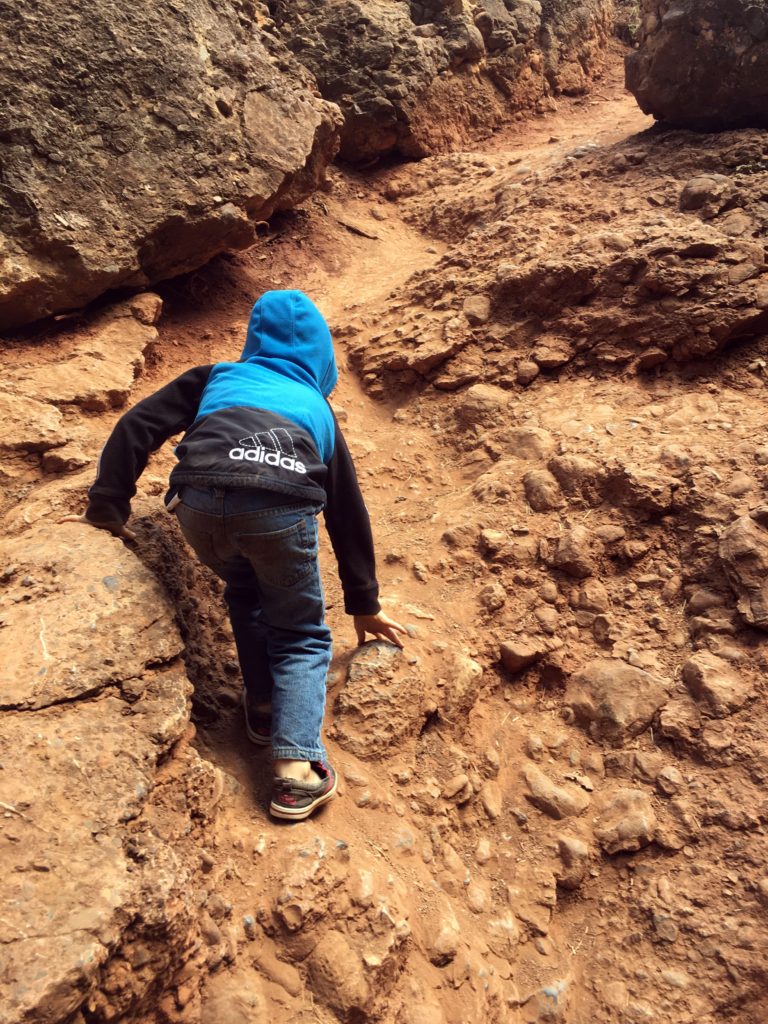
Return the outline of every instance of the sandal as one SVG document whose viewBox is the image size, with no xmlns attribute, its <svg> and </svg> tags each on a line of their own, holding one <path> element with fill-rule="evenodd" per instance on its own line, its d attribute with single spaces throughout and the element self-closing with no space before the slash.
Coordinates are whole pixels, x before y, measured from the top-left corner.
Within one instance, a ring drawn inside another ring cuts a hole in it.
<svg viewBox="0 0 768 1024">
<path fill-rule="evenodd" d="M 271 746 L 271 734 L 272 718 L 271 714 L 258 711 L 251 707 L 248 700 L 247 691 L 243 690 L 242 700 L 247 736 L 252 743 L 261 746 Z"/>
<path fill-rule="evenodd" d="M 317 783 L 299 781 L 291 778 L 274 778 L 272 801 L 269 808 L 272 815 L 280 819 L 297 821 L 305 819 L 317 808 L 332 798 L 336 792 L 337 784 L 336 773 L 330 765 L 320 762 L 311 762 L 311 766 L 321 780 Z"/>
</svg>

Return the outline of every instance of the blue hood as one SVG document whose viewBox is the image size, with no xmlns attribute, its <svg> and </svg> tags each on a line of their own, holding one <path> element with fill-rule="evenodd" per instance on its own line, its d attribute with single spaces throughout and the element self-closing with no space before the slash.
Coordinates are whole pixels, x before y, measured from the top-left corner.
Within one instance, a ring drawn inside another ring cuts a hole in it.
<svg viewBox="0 0 768 1024">
<path fill-rule="evenodd" d="M 299 290 L 268 291 L 255 303 L 250 316 L 245 345 L 241 357 L 241 361 L 280 373 L 289 378 L 316 388 L 326 398 L 337 384 L 338 376 L 330 331 L 323 316 L 311 300 Z"/>
<path fill-rule="evenodd" d="M 299 291 L 269 291 L 254 304 L 249 323 L 245 347 L 238 363 L 219 362 L 212 368 L 198 408 L 197 419 L 228 409 L 243 408 L 272 412 L 303 427 L 310 435 L 322 460 L 326 462 L 333 454 L 335 442 L 335 422 L 327 398 L 337 382 L 337 371 L 330 333 L 324 318 L 309 298 Z"/>
</svg>

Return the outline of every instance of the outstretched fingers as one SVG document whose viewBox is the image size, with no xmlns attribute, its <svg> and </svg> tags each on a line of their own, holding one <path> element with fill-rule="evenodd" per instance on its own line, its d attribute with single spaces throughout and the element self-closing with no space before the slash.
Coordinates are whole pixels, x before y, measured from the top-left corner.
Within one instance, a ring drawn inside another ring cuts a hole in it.
<svg viewBox="0 0 768 1024">
<path fill-rule="evenodd" d="M 136 541 L 136 534 L 121 523 L 113 522 L 95 522 L 89 519 L 84 515 L 69 514 L 62 517 L 58 520 L 58 524 L 73 522 L 83 523 L 92 527 L 108 531 L 114 536 L 130 541 Z"/>
<path fill-rule="evenodd" d="M 359 646 L 364 643 L 366 634 L 372 634 L 375 639 L 388 641 L 402 649 L 403 643 L 398 634 L 407 635 L 407 629 L 381 611 L 375 615 L 361 616 L 355 616 L 355 627 Z"/>
</svg>

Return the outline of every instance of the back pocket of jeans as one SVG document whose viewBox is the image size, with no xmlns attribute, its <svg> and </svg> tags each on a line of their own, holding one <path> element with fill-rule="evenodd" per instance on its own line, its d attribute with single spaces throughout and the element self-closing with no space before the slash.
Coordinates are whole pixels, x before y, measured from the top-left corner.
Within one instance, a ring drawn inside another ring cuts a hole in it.
<svg viewBox="0 0 768 1024">
<path fill-rule="evenodd" d="M 293 586 L 310 576 L 315 563 L 317 552 L 314 530 L 308 530 L 306 521 L 303 519 L 287 528 L 274 532 L 259 534 L 238 534 L 237 543 L 240 551 L 251 563 L 257 576 L 269 585 L 286 588 Z"/>
</svg>

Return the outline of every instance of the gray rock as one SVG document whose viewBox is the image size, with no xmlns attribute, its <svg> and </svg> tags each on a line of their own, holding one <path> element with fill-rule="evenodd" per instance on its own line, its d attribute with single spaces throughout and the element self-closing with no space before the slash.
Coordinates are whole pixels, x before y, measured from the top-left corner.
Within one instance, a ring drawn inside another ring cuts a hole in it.
<svg viewBox="0 0 768 1024">
<path fill-rule="evenodd" d="M 705 175 L 698 175 L 688 181 L 683 188 L 680 195 L 679 206 L 682 211 L 697 211 L 707 219 L 713 218 L 721 211 L 733 194 L 734 188 L 732 179 L 722 174 L 713 173 Z"/>
<path fill-rule="evenodd" d="M 534 614 L 537 621 L 543 632 L 551 636 L 555 634 L 557 630 L 559 622 L 559 615 L 557 611 L 547 604 L 538 606 L 534 610 Z"/>
<path fill-rule="evenodd" d="M 755 479 L 742 471 L 734 474 L 723 488 L 723 493 L 733 497 L 741 497 L 751 492 L 757 487 L 757 483 Z"/>
<path fill-rule="evenodd" d="M 666 796 L 672 796 L 685 787 L 685 780 L 681 772 L 674 765 L 668 765 L 661 769 L 657 775 L 656 782 L 658 789 Z"/>
<path fill-rule="evenodd" d="M 564 4 L 542 5 L 521 0 L 506 4 L 493 0 L 472 5 L 434 0 L 413 3 L 388 3 L 383 0 L 335 0 L 320 5 L 309 0 L 279 0 L 270 7 L 289 47 L 313 74 L 324 97 L 339 104 L 344 114 L 341 155 L 352 161 L 370 160 L 391 151 L 415 159 L 456 148 L 456 141 L 493 129 L 508 119 L 510 110 L 530 108 L 550 92 L 582 93 L 588 90 L 589 79 L 601 62 L 601 50 L 612 31 L 612 5 L 605 0 L 584 0 L 576 9 Z"/>
<path fill-rule="evenodd" d="M 502 644 L 500 648 L 500 656 L 503 667 L 512 675 L 516 674 L 538 661 L 546 652 L 542 646 L 530 641 L 515 639 Z"/>
<path fill-rule="evenodd" d="M 696 704 L 686 694 L 684 697 L 671 699 L 659 712 L 659 725 L 661 734 L 666 737 L 687 744 L 694 743 L 700 733 L 702 725 L 701 714 Z"/>
<path fill-rule="evenodd" d="M 598 658 L 587 663 L 568 682 L 563 702 L 572 708 L 577 721 L 586 724 L 591 736 L 618 745 L 646 730 L 668 699 L 671 684 L 618 659 Z"/>
<path fill-rule="evenodd" d="M 591 535 L 585 527 L 574 525 L 565 529 L 561 536 L 555 539 L 547 539 L 541 542 L 541 557 L 546 564 L 578 579 L 583 579 L 592 575 L 597 569 Z"/>
<path fill-rule="evenodd" d="M 467 389 L 460 398 L 455 408 L 456 417 L 463 425 L 491 425 L 499 422 L 509 406 L 511 400 L 509 393 L 494 385 L 476 384 Z"/>
<path fill-rule="evenodd" d="M 357 650 L 350 661 L 345 684 L 336 697 L 334 722 L 331 731 L 342 747 L 364 760 L 395 753 L 399 744 L 418 734 L 427 717 L 438 709 L 449 721 L 468 712 L 478 697 L 481 666 L 460 651 L 447 650 L 440 661 L 431 663 L 436 681 L 431 687 L 417 659 L 409 658 L 391 644 L 372 642 Z"/>
<path fill-rule="evenodd" d="M 534 511 L 543 512 L 554 510 L 562 507 L 565 502 L 556 479 L 547 470 L 541 469 L 528 471 L 523 478 L 523 483 L 526 499 Z"/>
<path fill-rule="evenodd" d="M 708 611 L 711 608 L 723 606 L 726 602 L 724 596 L 718 593 L 702 588 L 692 592 L 687 602 L 687 610 L 693 614 L 697 614 Z"/>
<path fill-rule="evenodd" d="M 586 843 L 579 839 L 568 836 L 558 836 L 558 853 L 561 863 L 560 868 L 555 872 L 558 886 L 567 890 L 575 890 L 581 885 L 585 877 L 589 864 L 589 848 Z"/>
<path fill-rule="evenodd" d="M 728 580 L 737 597 L 737 609 L 748 624 L 768 631 L 768 529 L 768 508 L 762 507 L 749 514 L 736 519 L 722 534 L 719 546 L 719 553 Z"/>
<path fill-rule="evenodd" d="M 359 1016 L 370 1002 L 371 997 L 361 958 L 351 945 L 345 935 L 333 929 L 324 935 L 312 951 L 307 962 L 312 991 L 321 1001 L 347 1017 Z"/>
<path fill-rule="evenodd" d="M 749 126 L 768 127 L 768 12 L 752 0 L 650 0 L 644 0 L 643 9 L 648 14 L 639 33 L 640 46 L 626 58 L 626 81 L 644 112 L 670 124 L 706 131 Z"/>
<path fill-rule="evenodd" d="M 441 795 L 445 800 L 453 800 L 454 798 L 461 797 L 463 791 L 468 790 L 467 800 L 473 793 L 469 778 L 466 774 L 462 773 L 451 778 L 444 784 Z M 457 802 L 464 802 L 460 798 Z"/>
<path fill-rule="evenodd" d="M 552 338 L 539 341 L 531 354 L 532 360 L 542 369 L 547 370 L 558 369 L 567 364 L 573 356 L 573 349 L 567 341 Z"/>
<path fill-rule="evenodd" d="M 436 966 L 443 967 L 452 962 L 457 954 L 461 943 L 461 927 L 457 919 L 452 905 L 446 896 L 441 896 L 438 906 L 429 908 L 422 921 L 427 958 Z"/>
<path fill-rule="evenodd" d="M 507 597 L 504 587 L 500 583 L 496 582 L 487 585 L 479 592 L 478 597 L 479 602 L 484 609 L 490 613 L 494 613 L 504 607 Z"/>
<path fill-rule="evenodd" d="M 402 740 L 417 733 L 427 714 L 428 698 L 425 692 L 424 682 L 398 649 L 385 643 L 369 643 L 354 654 L 349 666 L 345 686 L 336 697 L 333 733 L 343 747 L 362 758 L 378 757 Z"/>
<path fill-rule="evenodd" d="M 489 319 L 491 306 L 489 297 L 485 295 L 475 295 L 467 298 L 463 304 L 463 312 L 468 322 L 473 326 L 478 326 L 483 324 Z"/>
<path fill-rule="evenodd" d="M 571 603 L 574 608 L 596 613 L 602 613 L 608 611 L 610 607 L 610 598 L 606 589 L 598 579 L 588 579 L 573 595 Z"/>
<path fill-rule="evenodd" d="M 261 975 L 251 967 L 241 963 L 232 971 L 222 971 L 211 975 L 206 984 L 199 1024 L 250 1024 L 255 1019 L 269 1014 L 269 1003 L 264 992 L 264 981 Z"/>
<path fill-rule="evenodd" d="M 514 426 L 504 429 L 499 436 L 499 440 L 508 450 L 510 455 L 525 461 L 539 461 L 547 457 L 552 451 L 555 445 L 553 437 L 549 432 L 537 427 L 525 427 Z"/>
<path fill-rule="evenodd" d="M 576 455 L 558 455 L 548 460 L 547 467 L 557 480 L 561 488 L 566 495 L 583 497 L 589 504 L 599 505 L 603 499 L 602 490 L 605 474 L 604 468 L 592 460 Z"/>
<path fill-rule="evenodd" d="M 516 379 L 518 384 L 525 386 L 531 383 L 540 375 L 540 366 L 532 360 L 522 360 L 517 364 Z"/>
<path fill-rule="evenodd" d="M 492 780 L 487 780 L 483 785 L 479 792 L 478 796 L 481 804 L 486 814 L 490 820 L 494 821 L 500 818 L 503 806 L 503 801 L 501 789 L 498 783 Z"/>
</svg>

